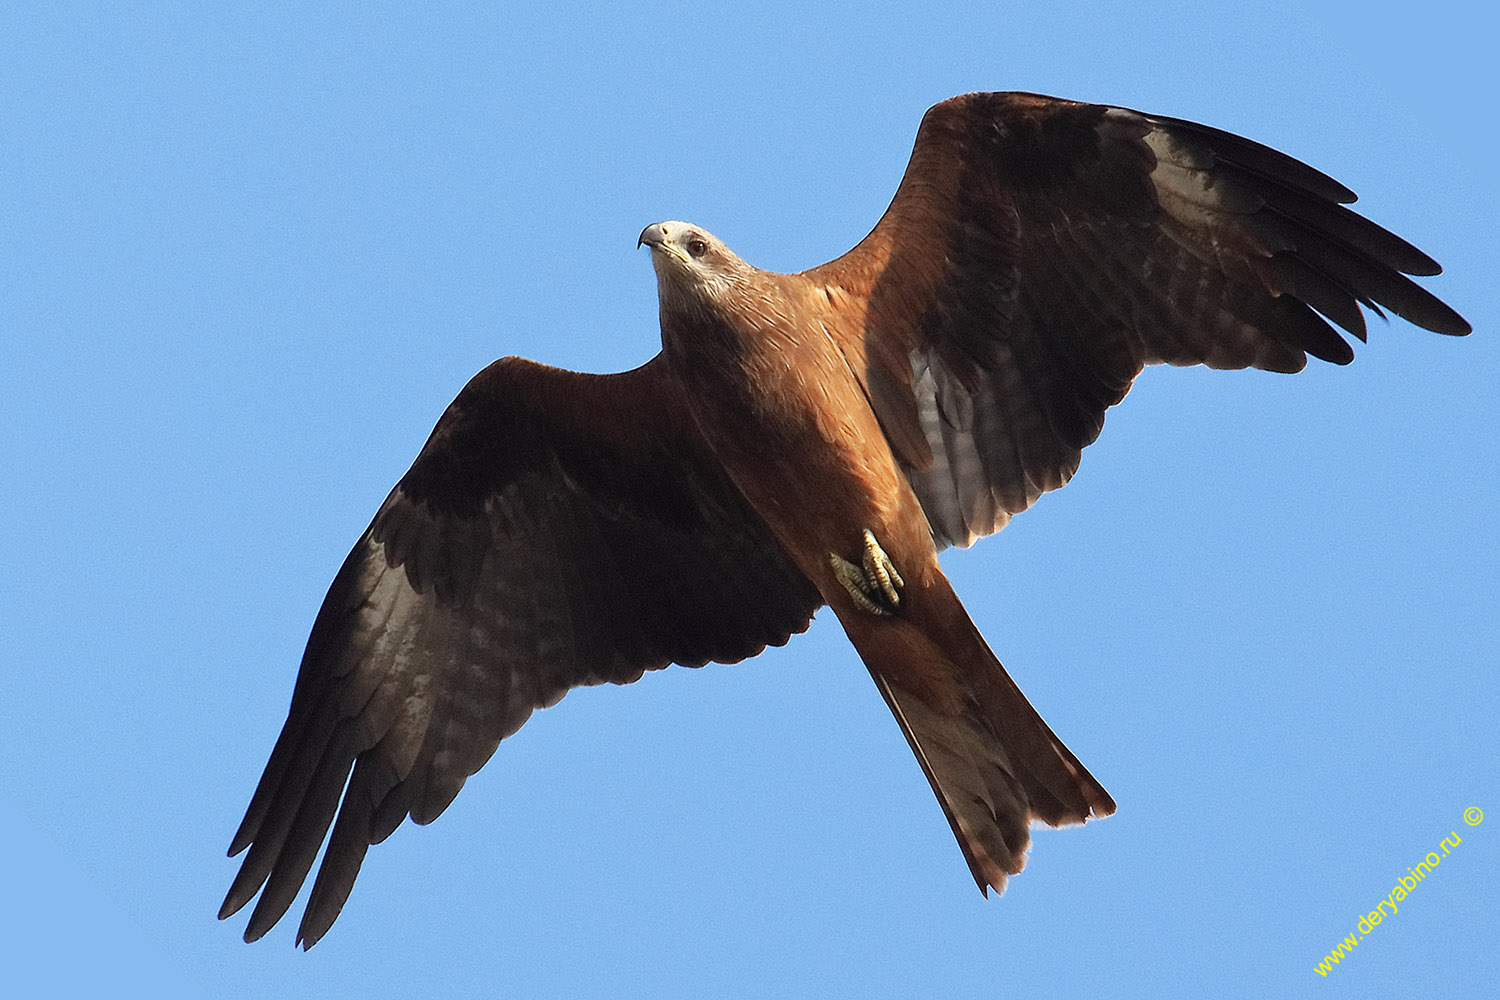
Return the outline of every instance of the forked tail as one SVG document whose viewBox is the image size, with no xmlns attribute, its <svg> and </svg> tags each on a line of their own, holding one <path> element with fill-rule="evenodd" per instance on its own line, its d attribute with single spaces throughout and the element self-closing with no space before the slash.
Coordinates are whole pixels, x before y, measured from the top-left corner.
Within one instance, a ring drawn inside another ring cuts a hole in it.
<svg viewBox="0 0 1500 1000">
<path fill-rule="evenodd" d="M 979 887 L 1003 891 L 1007 877 L 1023 869 L 1031 819 L 1059 827 L 1115 812 L 1114 800 L 1037 714 L 986 643 L 939 571 L 920 588 L 907 588 L 899 615 L 880 617 L 859 613 L 839 615 L 936 793 Z"/>
</svg>

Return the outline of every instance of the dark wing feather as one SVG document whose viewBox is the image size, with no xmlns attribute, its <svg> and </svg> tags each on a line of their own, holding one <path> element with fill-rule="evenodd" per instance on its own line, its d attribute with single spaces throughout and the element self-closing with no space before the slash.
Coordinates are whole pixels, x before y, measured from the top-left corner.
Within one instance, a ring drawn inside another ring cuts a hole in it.
<svg viewBox="0 0 1500 1000">
<path fill-rule="evenodd" d="M 1353 359 L 1350 347 L 1328 321 L 1364 340 L 1362 305 L 1378 313 L 1381 307 L 1435 332 L 1461 335 L 1470 327 L 1459 315 L 1405 276 L 1440 272 L 1430 256 L 1343 206 L 1355 197 L 1344 185 L 1282 153 L 1226 132 L 1181 120 L 1027 94 L 973 94 L 941 103 L 927 113 L 898 195 L 874 231 L 850 253 L 804 276 L 863 302 L 863 324 L 838 330 L 846 353 L 860 365 L 878 415 L 930 518 L 938 544 L 968 545 L 1067 480 L 1102 427 L 1106 409 L 1121 400 L 1144 365 L 1154 363 L 1298 371 L 1309 354 L 1340 364 Z"/>
<path fill-rule="evenodd" d="M 285 726 L 229 853 L 250 849 L 220 913 L 226 917 L 263 891 L 245 932 L 248 941 L 262 936 L 289 909 L 332 822 L 334 828 L 297 938 L 309 948 L 329 928 L 346 899 L 369 844 L 379 842 L 409 815 L 420 824 L 438 817 L 466 781 L 537 708 L 551 706 L 575 685 L 636 681 L 644 671 L 669 666 L 739 661 L 804 630 L 821 599 L 809 581 L 793 568 L 705 449 L 677 388 L 659 360 L 621 376 L 586 376 L 512 358 L 491 365 L 464 388 L 338 573 L 313 627 Z"/>
</svg>

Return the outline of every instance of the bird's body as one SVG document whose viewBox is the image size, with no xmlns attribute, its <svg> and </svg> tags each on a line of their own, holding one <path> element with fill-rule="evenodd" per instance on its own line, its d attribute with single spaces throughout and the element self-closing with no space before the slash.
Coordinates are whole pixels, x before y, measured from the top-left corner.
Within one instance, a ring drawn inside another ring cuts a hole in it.
<svg viewBox="0 0 1500 1000">
<path fill-rule="evenodd" d="M 838 618 L 881 690 L 929 778 L 980 886 L 1002 889 L 1007 875 L 1020 869 L 1032 811 L 1054 825 L 1114 812 L 1115 803 L 1034 712 L 984 641 L 941 571 L 932 532 L 920 502 L 891 449 L 863 385 L 839 344 L 858 340 L 858 317 L 837 309 L 835 289 L 805 274 L 774 274 L 747 265 L 702 228 L 670 221 L 647 228 L 641 240 L 653 247 L 659 283 L 664 358 L 685 390 L 696 424 L 730 478 Z M 866 531 L 875 539 L 903 580 L 897 614 L 873 614 L 836 573 L 831 555 L 859 561 Z M 696 241 L 706 248 L 696 262 L 691 254 L 664 249 Z"/>
<path fill-rule="evenodd" d="M 755 317 L 753 325 L 738 326 L 719 313 L 720 303 L 710 296 L 682 310 L 665 304 L 694 296 L 693 287 L 664 289 L 661 317 L 664 360 L 684 389 L 695 423 L 731 478 L 810 580 L 829 575 L 824 552 L 859 549 L 861 528 L 869 526 L 883 539 L 920 508 L 886 444 L 877 420 L 848 363 L 824 329 L 839 318 L 819 306 L 819 297 L 804 277 L 760 272 L 738 261 L 747 273 L 744 283 L 722 297 L 742 314 Z M 932 549 L 930 532 L 913 532 L 911 553 Z M 675 283 L 676 274 L 664 269 L 662 283 Z M 765 285 L 776 285 L 776 297 L 761 293 Z"/>
<path fill-rule="evenodd" d="M 929 778 L 979 886 L 999 889 L 1023 864 L 1032 820 L 1059 826 L 1114 812 L 1113 800 L 1028 704 L 965 611 L 937 562 L 942 547 L 972 543 L 1065 482 L 1146 363 L 1298 371 L 1309 354 L 1344 364 L 1353 353 L 1327 320 L 1364 339 L 1362 304 L 1445 334 L 1469 332 L 1462 318 L 1404 275 L 1438 273 L 1435 261 L 1342 206 L 1353 193 L 1294 159 L 1231 134 L 1179 120 L 1025 94 L 968 94 L 929 110 L 896 198 L 872 233 L 844 257 L 794 275 L 757 270 L 700 227 L 669 221 L 644 230 L 658 275 L 663 353 L 634 371 L 594 377 L 508 357 L 478 374 L 454 401 L 335 579 L 309 639 L 287 722 L 230 852 L 250 849 L 220 913 L 231 914 L 261 891 L 245 937 L 259 938 L 290 906 L 331 823 L 333 830 L 298 937 L 310 947 L 338 916 L 366 851 L 405 819 L 433 820 L 508 734 L 577 684 L 633 681 L 652 668 L 742 659 L 803 630 L 821 604 L 834 610 Z"/>
</svg>

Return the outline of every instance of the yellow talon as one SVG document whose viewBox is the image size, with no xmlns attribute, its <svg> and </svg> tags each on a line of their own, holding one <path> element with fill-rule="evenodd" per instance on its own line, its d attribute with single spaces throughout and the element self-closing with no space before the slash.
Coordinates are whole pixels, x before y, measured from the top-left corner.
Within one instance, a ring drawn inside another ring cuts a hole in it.
<svg viewBox="0 0 1500 1000">
<path fill-rule="evenodd" d="M 889 605 L 894 608 L 900 604 L 899 588 L 904 587 L 904 582 L 889 557 L 880 546 L 870 530 L 866 529 L 864 533 L 865 546 L 863 558 L 863 563 L 867 580 L 876 584 Z"/>
<path fill-rule="evenodd" d="M 829 560 L 836 577 L 858 607 L 868 613 L 881 616 L 893 614 L 900 602 L 900 588 L 904 587 L 904 582 L 891 560 L 881 547 L 870 530 L 864 530 L 864 548 L 861 565 L 856 565 L 835 553 L 830 553 Z"/>
</svg>

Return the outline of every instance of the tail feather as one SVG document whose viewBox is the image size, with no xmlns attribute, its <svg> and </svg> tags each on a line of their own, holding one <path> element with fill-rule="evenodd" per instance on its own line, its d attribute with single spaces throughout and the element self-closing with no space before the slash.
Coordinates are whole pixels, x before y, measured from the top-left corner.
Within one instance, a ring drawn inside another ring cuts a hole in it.
<svg viewBox="0 0 1500 1000">
<path fill-rule="evenodd" d="M 1029 843 L 1028 802 L 1024 789 L 1011 773 L 1007 760 L 976 761 L 973 736 L 943 721 L 920 700 L 907 697 L 905 709 L 893 688 L 878 674 L 871 671 L 935 793 L 980 890 L 987 893 L 989 886 L 1002 893 L 1008 876 L 1020 872 Z"/>
<path fill-rule="evenodd" d="M 940 573 L 918 593 L 907 592 L 899 615 L 881 619 L 861 613 L 841 618 L 931 784 L 981 891 L 1004 889 L 1007 878 L 1024 867 L 1032 819 L 1060 827 L 1115 812 L 1114 800 L 1037 714 L 985 642 Z"/>
</svg>

